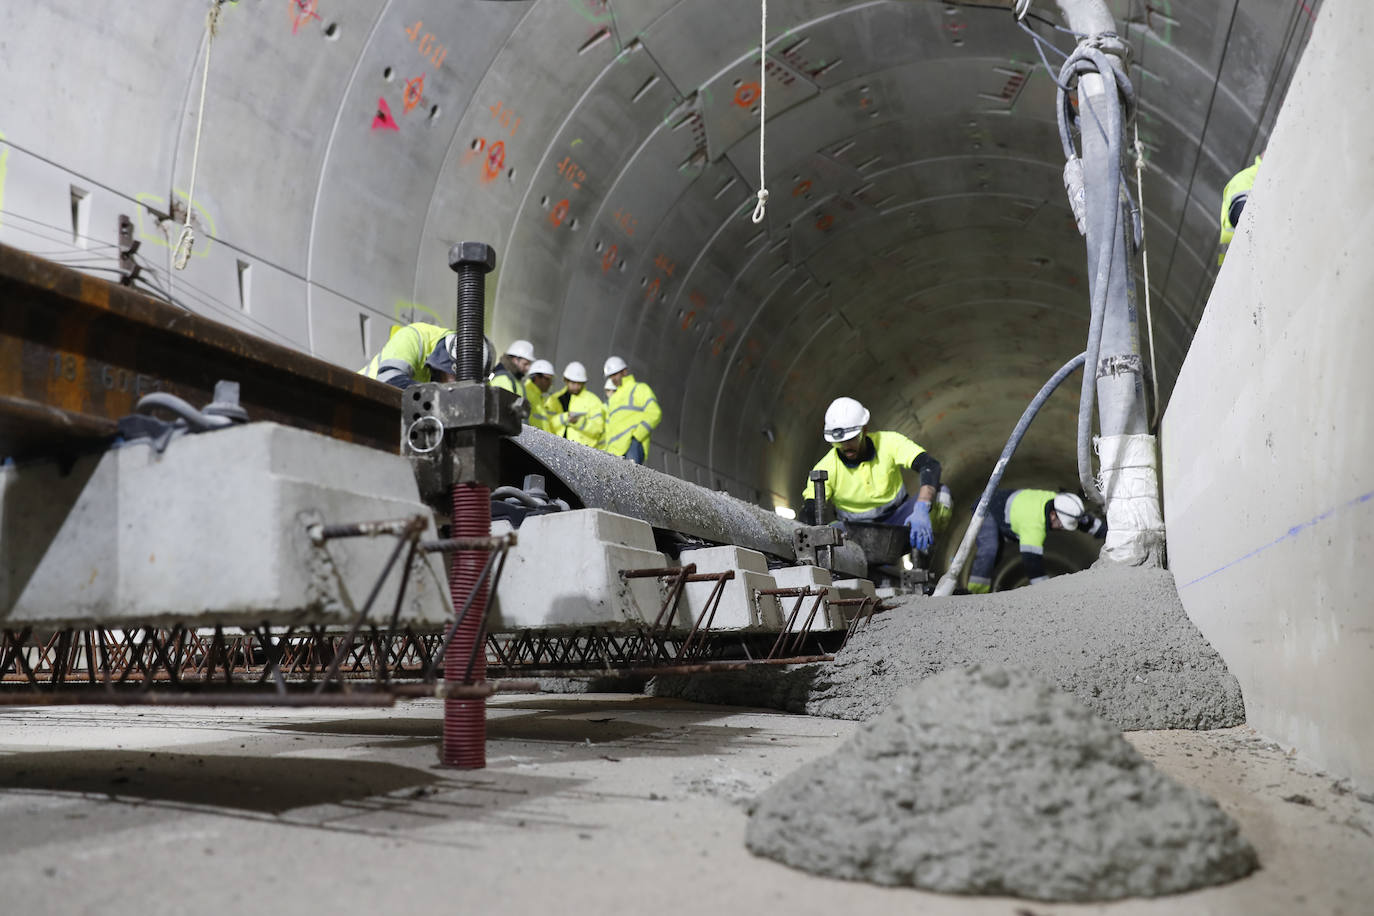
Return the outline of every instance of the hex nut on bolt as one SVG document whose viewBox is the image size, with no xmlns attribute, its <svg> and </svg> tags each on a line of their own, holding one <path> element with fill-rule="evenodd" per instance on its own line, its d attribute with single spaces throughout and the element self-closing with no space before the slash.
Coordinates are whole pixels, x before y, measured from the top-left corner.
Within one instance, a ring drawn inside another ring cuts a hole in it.
<svg viewBox="0 0 1374 916">
<path fill-rule="evenodd" d="M 461 242 L 452 246 L 449 253 L 449 265 L 452 270 L 457 271 L 464 267 L 475 267 L 486 273 L 494 270 L 496 263 L 496 255 L 493 247 L 485 243 L 479 242 Z"/>
</svg>

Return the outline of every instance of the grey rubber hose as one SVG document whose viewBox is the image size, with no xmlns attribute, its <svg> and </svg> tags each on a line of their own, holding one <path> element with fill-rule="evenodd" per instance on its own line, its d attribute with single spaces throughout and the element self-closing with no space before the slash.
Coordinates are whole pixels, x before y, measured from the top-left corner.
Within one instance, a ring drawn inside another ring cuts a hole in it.
<svg viewBox="0 0 1374 916">
<path fill-rule="evenodd" d="M 952 594 L 959 577 L 968 561 L 979 530 L 986 515 L 987 508 L 1004 472 L 1021 440 L 1041 407 L 1049 397 L 1071 373 L 1085 364 L 1086 353 L 1080 353 L 1065 364 L 1047 381 L 1023 413 L 1006 444 L 989 479 L 958 549 L 947 571 L 941 578 L 933 594 L 938 597 Z"/>
</svg>

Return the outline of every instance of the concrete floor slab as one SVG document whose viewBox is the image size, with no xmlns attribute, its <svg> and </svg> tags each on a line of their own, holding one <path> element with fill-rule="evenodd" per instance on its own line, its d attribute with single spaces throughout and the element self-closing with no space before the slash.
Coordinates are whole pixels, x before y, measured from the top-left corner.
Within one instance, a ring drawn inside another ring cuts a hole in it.
<svg viewBox="0 0 1374 916">
<path fill-rule="evenodd" d="M 959 898 L 817 878 L 753 856 L 743 849 L 746 800 L 793 768 L 831 750 L 851 734 L 857 723 L 625 695 L 497 697 L 490 706 L 489 769 L 469 772 L 436 768 L 441 706 L 426 700 L 387 710 L 8 709 L 0 715 L 0 871 L 10 913 L 168 913 L 264 904 L 284 913 L 405 907 L 410 912 L 574 913 L 747 911 L 982 914 L 1367 913 L 1374 894 L 1374 798 L 1329 777 L 1248 729 L 1128 733 L 1141 752 L 1172 776 L 1213 795 L 1260 851 L 1262 870 L 1230 886 L 1167 898 L 1085 906 L 1046 905 L 1003 898 Z"/>
</svg>

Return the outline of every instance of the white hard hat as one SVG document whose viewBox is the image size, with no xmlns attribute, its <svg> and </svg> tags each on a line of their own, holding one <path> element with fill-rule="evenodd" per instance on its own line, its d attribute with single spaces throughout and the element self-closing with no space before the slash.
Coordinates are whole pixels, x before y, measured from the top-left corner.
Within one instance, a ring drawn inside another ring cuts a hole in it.
<svg viewBox="0 0 1374 916">
<path fill-rule="evenodd" d="M 459 338 L 455 332 L 450 332 L 443 337 L 441 342 L 442 347 L 437 346 L 427 362 L 431 367 L 446 372 L 456 374 L 459 351 Z M 482 358 L 484 376 L 490 373 L 491 359 L 491 346 L 484 336 Z M 439 354 L 441 350 L 448 356 L 446 361 L 440 359 Z"/>
<path fill-rule="evenodd" d="M 1081 518 L 1085 512 L 1085 506 L 1083 500 L 1075 494 L 1066 492 L 1060 492 L 1053 498 L 1053 508 L 1060 520 L 1061 525 L 1068 530 L 1075 530 L 1080 526 Z"/>
<path fill-rule="evenodd" d="M 824 438 L 831 443 L 838 443 L 856 436 L 869 421 L 870 413 L 862 404 L 853 398 L 842 397 L 833 401 L 826 410 L 824 421 Z"/>
<path fill-rule="evenodd" d="M 564 379 L 571 382 L 585 383 L 589 380 L 585 366 L 580 361 L 573 361 L 568 363 L 563 373 Z"/>
<path fill-rule="evenodd" d="M 606 360 L 603 367 L 603 374 L 607 376 L 611 376 L 628 368 L 627 363 L 621 357 L 612 355 Z"/>
<path fill-rule="evenodd" d="M 533 361 L 535 357 L 535 352 L 532 343 L 526 340 L 520 339 L 512 342 L 506 350 L 506 354 L 515 357 Z"/>
<path fill-rule="evenodd" d="M 616 384 L 613 379 L 608 377 L 605 381 L 604 390 L 608 392 L 612 392 L 616 390 Z"/>
<path fill-rule="evenodd" d="M 528 375 L 547 375 L 552 376 L 556 373 L 554 367 L 550 361 L 542 359 L 533 361 L 528 371 Z"/>
</svg>

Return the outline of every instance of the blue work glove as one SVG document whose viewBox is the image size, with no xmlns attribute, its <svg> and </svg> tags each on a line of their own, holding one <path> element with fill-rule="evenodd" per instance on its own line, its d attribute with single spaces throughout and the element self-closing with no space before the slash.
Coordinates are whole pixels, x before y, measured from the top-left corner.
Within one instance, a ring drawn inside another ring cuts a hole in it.
<svg viewBox="0 0 1374 916">
<path fill-rule="evenodd" d="M 930 516 L 930 504 L 918 500 L 914 505 L 908 520 L 910 543 L 913 548 L 923 551 L 929 550 L 933 543 L 933 531 Z"/>
</svg>

